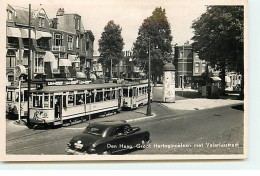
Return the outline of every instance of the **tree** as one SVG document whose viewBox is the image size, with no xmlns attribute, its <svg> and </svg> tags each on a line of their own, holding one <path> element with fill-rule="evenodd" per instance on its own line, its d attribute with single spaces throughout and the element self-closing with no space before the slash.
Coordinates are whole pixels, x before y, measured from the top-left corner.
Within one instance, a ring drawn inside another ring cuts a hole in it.
<svg viewBox="0 0 260 176">
<path fill-rule="evenodd" d="M 119 63 L 119 61 L 123 56 L 123 48 L 124 44 L 123 39 L 121 35 L 122 28 L 119 25 L 115 24 L 113 20 L 112 20 L 108 22 L 104 29 L 104 31 L 101 36 L 101 38 L 99 41 L 99 47 L 98 51 L 100 52 L 100 57 L 98 61 L 99 62 L 101 63 L 104 69 L 109 69 L 110 72 L 111 70 L 111 59 L 112 61 L 113 66 L 114 66 Z M 112 75 L 109 76 L 112 78 Z"/>
<path fill-rule="evenodd" d="M 194 35 L 192 39 L 194 41 L 193 46 L 194 50 L 199 54 L 200 59 L 207 61 L 211 67 L 221 71 L 220 75 L 222 80 L 221 85 L 221 89 L 223 93 L 225 90 L 225 70 L 234 71 L 242 75 L 242 88 L 244 84 L 244 10 L 243 6 L 208 6 L 206 12 L 193 22 L 192 27 L 194 30 Z M 241 95 L 243 94 L 243 87 L 241 93 Z"/>
<path fill-rule="evenodd" d="M 148 56 L 149 40 L 150 42 L 150 46 L 151 66 L 151 72 L 154 82 L 155 82 L 158 76 L 162 76 L 163 72 L 162 69 L 165 62 L 169 59 L 169 55 L 172 51 L 171 43 L 172 39 L 170 25 L 167 19 L 165 10 L 160 7 L 153 11 L 151 16 L 145 19 L 140 27 L 138 32 L 138 36 L 134 44 L 133 53 L 134 57 L 138 60 L 142 68 L 148 72 Z"/>
</svg>

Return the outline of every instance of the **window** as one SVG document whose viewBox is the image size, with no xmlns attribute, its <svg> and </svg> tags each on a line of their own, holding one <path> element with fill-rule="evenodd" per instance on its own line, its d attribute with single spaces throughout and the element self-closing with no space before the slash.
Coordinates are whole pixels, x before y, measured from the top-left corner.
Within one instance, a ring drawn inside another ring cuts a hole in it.
<svg viewBox="0 0 260 176">
<path fill-rule="evenodd" d="M 75 19 L 75 26 L 76 30 L 80 30 L 80 19 Z"/>
<path fill-rule="evenodd" d="M 63 38 L 61 34 L 55 34 L 54 43 L 55 46 L 62 46 L 62 40 Z"/>
<path fill-rule="evenodd" d="M 201 70 L 202 73 L 205 72 L 206 68 L 206 63 L 202 63 L 202 72 Z"/>
<path fill-rule="evenodd" d="M 79 35 L 77 35 L 76 38 L 76 48 L 79 48 Z"/>
<path fill-rule="evenodd" d="M 199 63 L 195 63 L 195 73 L 199 73 Z"/>
<path fill-rule="evenodd" d="M 14 68 L 16 65 L 16 56 L 14 51 L 10 50 L 8 50 L 6 57 L 6 67 L 9 68 Z"/>
<path fill-rule="evenodd" d="M 12 21 L 12 13 L 13 15 L 12 11 L 8 10 L 7 11 L 7 19 L 8 21 Z"/>
<path fill-rule="evenodd" d="M 43 73 L 44 71 L 44 62 L 43 58 L 40 58 L 36 57 L 35 60 L 35 72 L 38 73 Z"/>
<path fill-rule="evenodd" d="M 68 50 L 73 50 L 73 36 L 68 36 Z"/>
<path fill-rule="evenodd" d="M 43 108 L 42 107 L 42 96 L 33 96 L 33 107 Z"/>
<path fill-rule="evenodd" d="M 39 17 L 39 27 L 44 27 L 45 18 L 41 17 Z"/>
<path fill-rule="evenodd" d="M 14 80 L 14 76 L 12 75 L 8 75 L 8 82 L 13 82 Z"/>
<path fill-rule="evenodd" d="M 76 97 L 76 105 L 86 104 L 85 103 L 85 94 L 83 93 L 79 93 L 81 94 L 77 94 Z"/>
<path fill-rule="evenodd" d="M 44 108 L 49 108 L 49 95 L 45 95 L 44 98 Z"/>
<path fill-rule="evenodd" d="M 111 93 L 111 99 L 116 99 L 116 97 L 115 90 L 112 90 Z"/>
<path fill-rule="evenodd" d="M 12 91 L 8 91 L 7 94 L 7 101 L 12 101 L 13 100 L 12 96 L 13 98 L 13 92 Z"/>
<path fill-rule="evenodd" d="M 103 91 L 101 90 L 97 90 L 96 97 L 95 98 L 95 102 L 98 102 L 103 101 Z"/>
<path fill-rule="evenodd" d="M 130 88 L 129 91 L 129 97 L 132 97 L 132 88 Z"/>
<path fill-rule="evenodd" d="M 89 93 L 86 94 L 86 103 L 90 103 L 91 102 L 89 101 L 94 102 L 94 95 L 93 90 L 88 90 Z"/>
<path fill-rule="evenodd" d="M 74 104 L 74 92 L 70 92 L 70 95 L 68 95 L 68 106 L 73 106 Z"/>
<path fill-rule="evenodd" d="M 110 94 L 111 93 L 110 90 L 106 90 L 104 93 L 104 101 L 107 101 L 111 99 Z"/>
<path fill-rule="evenodd" d="M 128 97 L 128 90 L 129 89 L 125 88 L 123 90 L 123 95 L 124 97 Z"/>
</svg>

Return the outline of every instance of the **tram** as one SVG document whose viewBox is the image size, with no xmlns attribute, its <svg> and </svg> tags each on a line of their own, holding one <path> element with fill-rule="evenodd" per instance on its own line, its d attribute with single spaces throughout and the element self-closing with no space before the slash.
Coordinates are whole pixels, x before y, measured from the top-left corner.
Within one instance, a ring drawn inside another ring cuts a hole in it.
<svg viewBox="0 0 260 176">
<path fill-rule="evenodd" d="M 125 109 L 134 109 L 144 105 L 148 103 L 148 83 L 146 82 L 131 82 L 122 86 L 123 100 L 123 104 L 122 108 Z M 151 102 L 152 100 L 152 84 L 151 86 Z"/>
<path fill-rule="evenodd" d="M 61 125 L 66 122 L 70 122 L 72 119 L 79 118 L 85 118 L 90 116 L 93 114 L 99 114 L 114 113 L 118 111 L 122 106 L 121 95 L 122 85 L 114 83 L 107 83 L 105 84 L 95 84 L 77 85 L 55 86 L 48 86 L 44 87 L 40 90 L 32 90 L 30 93 L 30 112 L 29 116 L 31 124 L 44 124 L 55 125 Z"/>
<path fill-rule="evenodd" d="M 10 116 L 18 116 L 19 106 L 19 87 L 14 85 L 10 86 L 12 85 L 6 87 L 6 113 Z M 20 94 L 21 98 L 21 116 L 27 116 L 28 110 L 28 85 L 26 84 L 22 84 L 21 86 L 21 90 Z M 32 89 L 35 89 L 35 86 L 32 86 Z"/>
</svg>

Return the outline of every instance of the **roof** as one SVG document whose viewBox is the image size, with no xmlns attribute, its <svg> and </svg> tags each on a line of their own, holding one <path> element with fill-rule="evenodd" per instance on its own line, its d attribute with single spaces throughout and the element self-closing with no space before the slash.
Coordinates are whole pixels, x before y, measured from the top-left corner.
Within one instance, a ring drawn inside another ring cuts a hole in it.
<svg viewBox="0 0 260 176">
<path fill-rule="evenodd" d="M 120 87 L 121 85 L 122 84 L 111 83 L 108 83 L 104 84 L 91 84 L 71 85 L 53 86 L 46 86 L 42 88 L 44 89 L 38 90 L 34 90 L 30 92 L 47 93 L 63 92 L 74 91 L 85 90 L 92 89 L 96 89 L 107 88 Z"/>
<path fill-rule="evenodd" d="M 174 65 L 172 63 L 168 63 L 164 65 L 163 70 L 164 71 L 175 71 L 176 70 Z"/>
</svg>

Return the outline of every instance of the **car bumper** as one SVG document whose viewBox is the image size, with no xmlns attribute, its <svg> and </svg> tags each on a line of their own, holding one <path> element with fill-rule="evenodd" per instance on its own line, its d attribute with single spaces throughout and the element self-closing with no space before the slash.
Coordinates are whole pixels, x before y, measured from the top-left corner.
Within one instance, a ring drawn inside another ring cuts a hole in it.
<svg viewBox="0 0 260 176">
<path fill-rule="evenodd" d="M 98 154 L 92 153 L 82 152 L 67 148 L 66 151 L 69 155 L 96 155 Z"/>
</svg>

